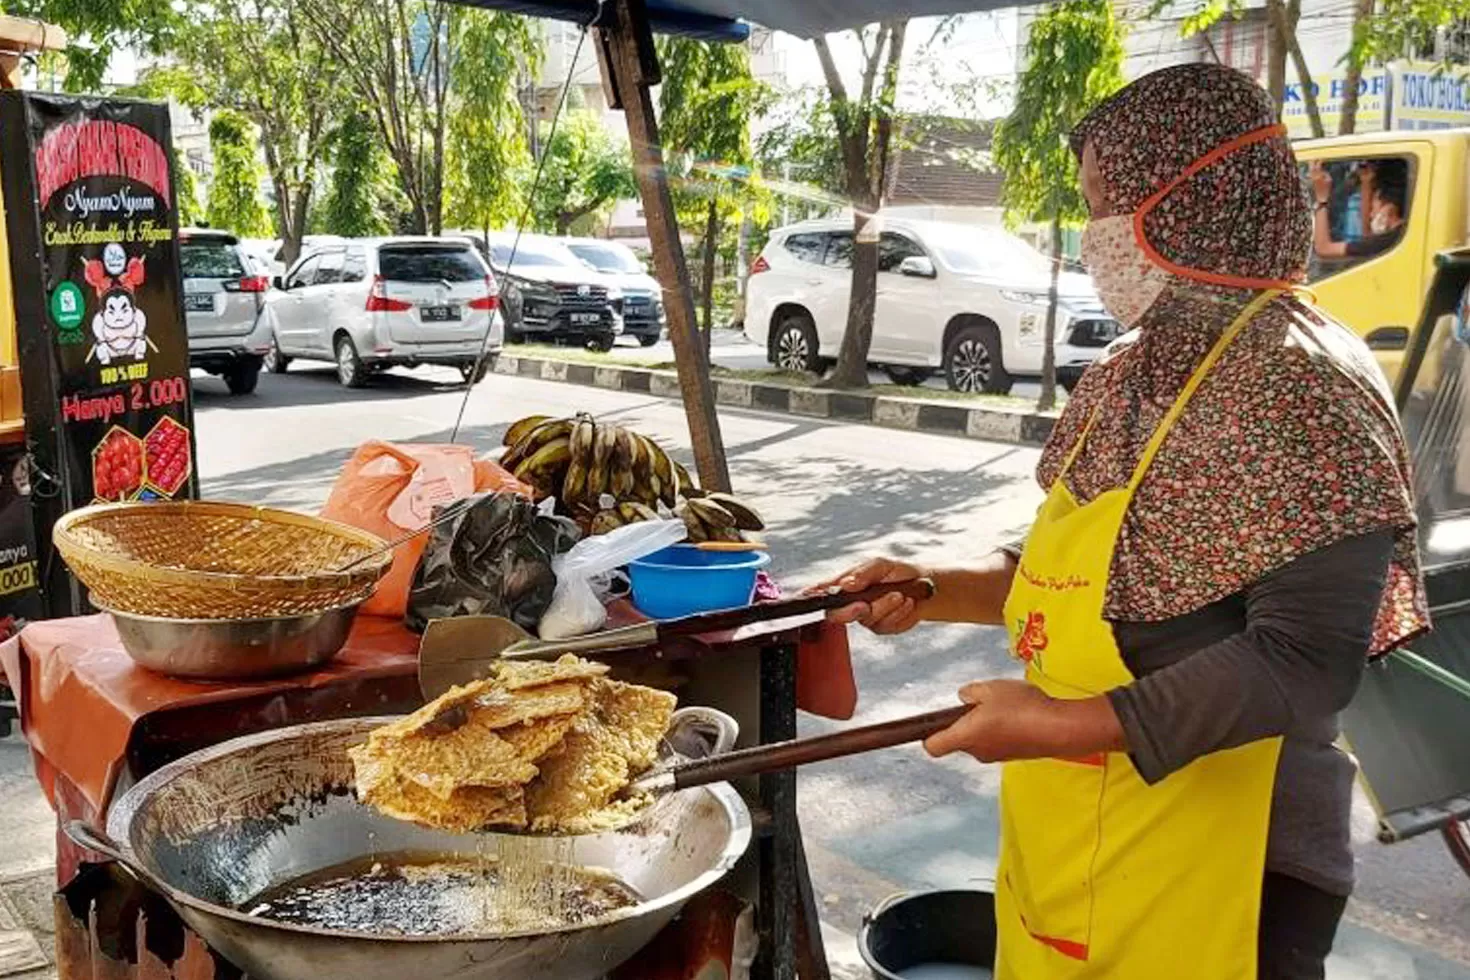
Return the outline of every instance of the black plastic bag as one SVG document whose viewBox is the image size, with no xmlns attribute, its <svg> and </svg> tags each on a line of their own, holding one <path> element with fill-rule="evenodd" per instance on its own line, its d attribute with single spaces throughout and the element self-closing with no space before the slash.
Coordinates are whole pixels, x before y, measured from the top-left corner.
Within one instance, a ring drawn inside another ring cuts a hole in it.
<svg viewBox="0 0 1470 980">
<path fill-rule="evenodd" d="M 434 527 L 418 566 L 408 600 L 406 623 L 411 630 L 421 633 L 431 619 L 485 614 L 507 617 L 533 634 L 554 593 L 553 557 L 570 549 L 581 535 L 577 525 L 569 519 L 542 513 L 539 507 L 516 494 L 499 492 L 470 496 L 435 512 L 438 517 L 446 511 L 458 511 L 457 516 Z"/>
</svg>

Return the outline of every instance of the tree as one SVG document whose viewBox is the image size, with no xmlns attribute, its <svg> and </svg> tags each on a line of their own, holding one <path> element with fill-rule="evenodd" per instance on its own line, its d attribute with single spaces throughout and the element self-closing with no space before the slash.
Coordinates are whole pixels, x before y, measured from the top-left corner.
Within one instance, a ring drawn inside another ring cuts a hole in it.
<svg viewBox="0 0 1470 980">
<path fill-rule="evenodd" d="M 124 97 L 182 102 L 196 113 L 202 101 L 202 91 L 193 83 L 191 74 L 174 66 L 163 68 L 156 68 L 143 72 L 133 85 L 117 88 L 116 94 Z M 178 148 L 175 143 L 169 147 L 170 158 L 175 178 L 175 203 L 179 224 L 183 226 L 196 224 L 205 217 L 198 200 L 197 181 L 195 173 L 179 155 Z"/>
<path fill-rule="evenodd" d="M 169 46 L 173 31 L 180 24 L 180 18 L 171 0 L 14 0 L 6 4 L 3 12 L 11 16 L 36 19 L 62 27 L 68 33 L 68 47 L 62 54 L 66 62 L 65 89 L 74 92 L 92 92 L 101 88 L 109 63 L 117 52 L 127 50 L 148 54 L 162 54 Z"/>
<path fill-rule="evenodd" d="M 343 69 L 344 83 L 369 113 L 392 160 L 409 207 L 409 230 L 420 233 L 442 232 L 448 155 L 458 153 L 458 166 L 473 168 L 482 155 L 469 152 L 487 131 L 466 119 L 457 136 L 450 131 L 455 111 L 456 85 L 472 91 L 483 110 L 487 91 L 514 98 L 519 68 L 540 58 L 537 33 L 508 14 L 488 15 L 456 4 L 421 0 L 297 0 L 317 41 Z M 475 174 L 467 168 L 460 175 L 493 181 L 497 176 Z M 493 139 L 519 139 L 514 133 L 495 133 Z M 519 110 L 509 107 L 495 110 L 501 116 Z M 471 64 L 473 57 L 487 60 L 484 64 Z M 475 195 L 483 197 L 486 189 L 481 184 Z M 463 181 L 458 190 L 465 191 L 472 183 Z"/>
<path fill-rule="evenodd" d="M 1049 222 L 1052 229 L 1053 264 L 1044 334 L 1043 377 L 1039 408 L 1046 411 L 1055 405 L 1055 342 L 1063 227 L 1086 221 L 1087 209 L 1079 187 L 1077 162 L 1069 147 L 1068 134 L 1095 105 L 1122 86 L 1123 47 L 1110 0 L 1065 0 L 1045 9 L 1031 25 L 1012 113 L 997 125 L 993 145 L 994 159 L 1004 174 L 1002 197 L 1009 223 Z"/>
<path fill-rule="evenodd" d="M 748 54 L 743 46 L 673 38 L 660 42 L 660 58 L 664 76 L 659 90 L 661 138 L 667 154 L 692 159 L 696 171 L 674 188 L 674 200 L 683 224 L 692 216 L 701 228 L 702 273 L 700 298 L 707 345 L 712 331 L 714 283 L 717 254 L 726 221 L 739 219 L 742 200 L 750 196 L 749 170 L 754 162 L 749 123 L 765 101 L 765 88 L 751 76 Z"/>
<path fill-rule="evenodd" d="M 608 135 L 595 114 L 584 110 L 566 111 L 553 134 L 548 127 L 543 130 L 541 142 L 543 148 L 542 175 L 531 203 L 532 220 L 537 229 L 562 235 L 569 234 L 575 223 L 600 211 L 618 200 L 634 196 L 637 192 L 628 148 Z"/>
<path fill-rule="evenodd" d="M 898 19 L 854 31 L 862 51 L 860 87 L 856 95 L 850 94 L 824 36 L 813 39 L 829 92 L 830 108 L 843 161 L 844 191 L 853 209 L 855 241 L 847 322 L 837 366 L 828 383 L 841 389 L 867 386 L 867 358 L 871 343 L 876 297 L 878 261 L 878 239 L 870 230 L 870 220 L 880 208 L 887 192 L 895 123 L 895 104 L 908 20 Z"/>
<path fill-rule="evenodd" d="M 214 114 L 209 127 L 214 169 L 209 195 L 208 220 L 212 227 L 231 231 L 242 237 L 264 237 L 270 233 L 270 224 L 266 208 L 260 194 L 260 183 L 265 177 L 257 160 L 255 135 L 251 123 L 241 114 L 232 110 L 220 110 Z"/>
<path fill-rule="evenodd" d="M 195 226 L 204 216 L 198 200 L 196 175 L 187 162 L 181 158 L 176 145 L 170 145 L 169 150 L 174 176 L 175 205 L 179 226 Z"/>
<path fill-rule="evenodd" d="M 1265 11 L 1269 28 L 1267 68 L 1267 87 L 1279 110 L 1285 104 L 1288 60 L 1296 75 L 1305 113 L 1313 136 L 1319 138 L 1325 135 L 1318 100 L 1318 93 L 1298 37 L 1298 28 L 1301 18 L 1302 0 L 1265 0 Z M 1203 0 L 1181 20 L 1181 36 L 1203 35 L 1208 43 L 1208 31 L 1222 19 L 1238 17 L 1245 8 L 1244 0 Z M 1177 8 L 1173 0 L 1155 0 L 1146 16 L 1175 15 Z M 1427 0 L 1435 4 L 1444 0 Z"/>
<path fill-rule="evenodd" d="M 338 78 L 343 66 L 324 55 L 326 51 L 309 30 L 299 0 L 188 0 L 188 15 L 177 33 L 177 53 L 187 66 L 164 76 L 174 95 L 185 103 L 237 110 L 256 126 L 276 201 L 278 228 L 287 264 L 296 260 L 305 231 L 328 133 L 343 109 Z"/>
<path fill-rule="evenodd" d="M 331 167 L 331 174 L 326 194 L 314 223 L 322 233 L 353 237 L 363 237 L 387 234 L 393 229 L 382 205 L 389 162 L 377 142 L 377 132 L 371 120 L 361 111 L 348 114 L 331 134 L 328 156 Z"/>
<path fill-rule="evenodd" d="M 542 54 L 530 20 L 515 15 L 467 10 L 453 64 L 454 107 L 448 122 L 447 184 L 448 212 L 456 225 L 486 231 L 518 219 L 524 206 L 523 180 L 532 163 L 528 139 L 527 112 L 519 93 L 520 78 L 535 72 Z"/>
</svg>

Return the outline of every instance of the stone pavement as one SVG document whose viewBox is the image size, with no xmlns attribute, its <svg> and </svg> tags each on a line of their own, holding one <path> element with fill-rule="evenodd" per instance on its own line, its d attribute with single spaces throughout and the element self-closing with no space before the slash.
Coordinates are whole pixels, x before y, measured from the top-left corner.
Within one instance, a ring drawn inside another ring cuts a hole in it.
<svg viewBox="0 0 1470 980">
<path fill-rule="evenodd" d="M 0 738 L 0 978 L 23 980 L 47 980 L 54 977 L 54 932 L 51 899 L 55 884 L 55 818 L 32 774 L 27 747 L 18 735 Z"/>
</svg>

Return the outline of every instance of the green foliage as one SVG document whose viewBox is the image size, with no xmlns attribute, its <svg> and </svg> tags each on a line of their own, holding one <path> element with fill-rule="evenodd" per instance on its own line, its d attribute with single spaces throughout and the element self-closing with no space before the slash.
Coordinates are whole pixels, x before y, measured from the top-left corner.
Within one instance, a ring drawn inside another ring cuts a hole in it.
<svg viewBox="0 0 1470 980">
<path fill-rule="evenodd" d="M 174 175 L 175 204 L 179 226 L 194 226 L 203 218 L 204 214 L 198 200 L 197 179 L 193 169 L 181 158 L 176 145 L 171 145 L 169 149 Z"/>
<path fill-rule="evenodd" d="M 1459 27 L 1470 20 L 1470 0 L 1376 0 L 1372 18 L 1356 26 L 1353 46 L 1348 54 L 1348 59 L 1363 64 L 1376 60 L 1383 61 L 1415 57 L 1425 50 L 1433 48 L 1436 35 L 1440 30 Z M 1446 69 L 1456 68 L 1463 71 L 1463 66 L 1446 65 Z"/>
<path fill-rule="evenodd" d="M 343 109 L 338 79 L 341 69 L 306 29 L 300 0 L 178 0 L 185 15 L 177 29 L 174 51 L 180 65 L 151 74 L 149 81 L 185 105 L 229 109 L 243 114 L 258 130 L 262 153 L 275 195 L 279 234 L 285 240 L 288 257 L 294 256 L 305 227 L 328 133 Z"/>
<path fill-rule="evenodd" d="M 787 95 L 775 104 L 765 120 L 766 126 L 756 141 L 755 154 L 759 170 L 767 186 L 772 186 L 784 210 L 796 212 L 799 217 L 819 216 L 842 206 L 844 202 L 845 182 L 842 153 L 829 98 L 823 89 L 807 88 Z"/>
<path fill-rule="evenodd" d="M 1078 185 L 1077 164 L 1068 144 L 1069 133 L 1096 104 L 1122 86 L 1123 46 L 1111 3 L 1106 0 L 1065 0 L 1048 8 L 1033 22 L 1017 87 L 1015 106 L 1009 117 L 997 124 L 994 140 L 994 160 L 1005 175 L 1002 198 L 1009 224 L 1053 221 L 1073 226 L 1086 220 L 1087 210 Z"/>
<path fill-rule="evenodd" d="M 586 111 L 571 111 L 564 114 L 553 137 L 549 126 L 543 128 L 543 174 L 531 204 L 532 223 L 537 230 L 561 234 L 568 234 L 575 223 L 599 212 L 620 199 L 635 196 L 636 190 L 629 149 L 607 134 L 596 115 Z"/>
<path fill-rule="evenodd" d="M 210 226 L 231 231 L 242 237 L 268 237 L 272 229 L 259 187 L 264 174 L 257 160 L 255 135 L 251 124 L 241 113 L 223 109 L 214 115 L 210 125 L 210 138 L 214 169 L 209 195 L 208 218 Z"/>
<path fill-rule="evenodd" d="M 112 56 L 120 50 L 130 48 L 148 54 L 161 54 L 168 48 L 173 32 L 181 20 L 171 0 L 15 0 L 5 5 L 4 12 L 12 16 L 36 19 L 59 26 L 67 31 L 69 44 L 64 54 L 66 65 L 65 89 L 74 92 L 93 92 L 100 88 Z"/>
<path fill-rule="evenodd" d="M 532 21 L 512 14 L 467 10 L 460 22 L 452 69 L 453 103 L 448 122 L 448 146 L 446 182 L 448 224 L 479 230 L 502 226 L 518 219 L 524 206 L 524 186 L 531 164 L 524 110 L 517 89 L 522 73 L 533 76 L 542 54 Z"/>
<path fill-rule="evenodd" d="M 378 142 L 376 130 L 370 119 L 359 111 L 346 116 L 331 135 L 328 153 L 331 171 L 327 192 L 313 222 L 315 229 L 321 233 L 353 237 L 364 237 L 386 234 L 393 230 L 383 206 L 389 163 Z"/>
</svg>

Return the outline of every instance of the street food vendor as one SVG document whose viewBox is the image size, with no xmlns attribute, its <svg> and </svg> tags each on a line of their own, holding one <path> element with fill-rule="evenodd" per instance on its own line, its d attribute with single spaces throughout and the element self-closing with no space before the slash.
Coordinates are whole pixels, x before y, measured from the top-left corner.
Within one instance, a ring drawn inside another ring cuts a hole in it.
<svg viewBox="0 0 1470 980">
<path fill-rule="evenodd" d="M 1354 765 L 1335 745 L 1338 712 L 1352 699 L 1366 663 L 1428 628 L 1405 447 L 1386 383 L 1361 341 L 1297 292 L 1312 244 L 1313 214 L 1290 146 L 1266 93 L 1243 75 L 1219 66 L 1190 64 L 1157 72 L 1125 88 L 1086 118 L 1072 139 L 1091 216 L 1081 247 L 1101 297 L 1132 333 L 1081 379 L 1041 457 L 1037 477 L 1047 496 L 1023 543 L 966 568 L 930 569 L 878 558 L 836 579 L 847 590 L 924 574 L 934 576 L 938 593 L 922 603 L 894 595 L 832 614 L 889 635 L 928 621 L 1005 625 L 1026 679 L 973 682 L 959 693 L 974 710 L 925 744 L 935 757 L 960 752 L 1003 766 L 997 901 L 1000 977 L 1228 980 L 1320 977 L 1354 879 L 1349 824 Z"/>
</svg>

